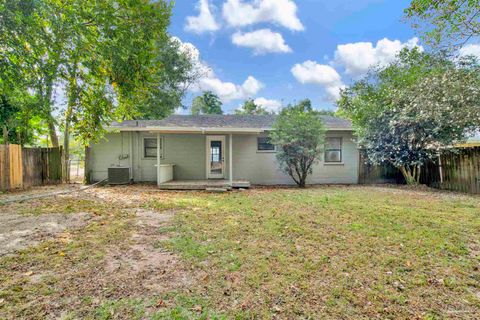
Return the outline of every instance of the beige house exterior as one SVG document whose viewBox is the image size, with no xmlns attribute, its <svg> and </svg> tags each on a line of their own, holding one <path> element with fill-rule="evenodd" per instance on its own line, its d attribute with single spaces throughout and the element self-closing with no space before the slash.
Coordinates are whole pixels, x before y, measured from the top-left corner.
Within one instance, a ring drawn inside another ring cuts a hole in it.
<svg viewBox="0 0 480 320">
<path fill-rule="evenodd" d="M 98 143 L 91 145 L 89 163 L 90 176 L 93 181 L 99 181 L 108 178 L 108 167 L 129 167 L 131 182 L 156 182 L 159 186 L 170 181 L 223 180 L 232 184 L 236 181 L 247 181 L 252 184 L 261 185 L 285 185 L 294 183 L 292 179 L 279 170 L 276 160 L 276 151 L 268 140 L 268 134 L 275 120 L 275 116 L 215 115 L 191 116 L 174 115 L 163 120 L 155 121 L 130 121 L 112 124 L 107 135 Z M 326 137 L 331 146 L 321 161 L 314 166 L 313 173 L 307 180 L 307 184 L 357 184 L 358 180 L 359 153 L 351 125 L 348 121 L 334 117 L 324 116 L 323 120 L 327 129 Z"/>
</svg>

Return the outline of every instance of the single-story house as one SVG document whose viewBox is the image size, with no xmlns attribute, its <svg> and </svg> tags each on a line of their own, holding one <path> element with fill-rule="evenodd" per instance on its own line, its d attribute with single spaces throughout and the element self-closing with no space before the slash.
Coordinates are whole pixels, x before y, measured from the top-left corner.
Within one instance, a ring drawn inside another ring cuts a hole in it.
<svg viewBox="0 0 480 320">
<path fill-rule="evenodd" d="M 279 169 L 276 159 L 276 146 L 270 143 L 268 135 L 276 119 L 275 115 L 174 115 L 162 120 L 136 120 L 113 123 L 108 129 L 109 133 L 99 142 L 89 147 L 88 168 L 91 181 L 99 181 L 108 178 L 109 168 L 128 168 L 129 179 L 133 182 L 156 182 L 160 187 L 171 188 L 179 185 L 174 182 L 186 181 L 221 182 L 231 186 L 247 186 L 251 183 L 261 185 L 294 184 L 293 180 Z M 324 158 L 313 168 L 313 174 L 306 180 L 310 184 L 356 184 L 358 180 L 359 154 L 351 123 L 347 120 L 331 116 L 321 116 L 326 128 L 326 146 Z"/>
</svg>

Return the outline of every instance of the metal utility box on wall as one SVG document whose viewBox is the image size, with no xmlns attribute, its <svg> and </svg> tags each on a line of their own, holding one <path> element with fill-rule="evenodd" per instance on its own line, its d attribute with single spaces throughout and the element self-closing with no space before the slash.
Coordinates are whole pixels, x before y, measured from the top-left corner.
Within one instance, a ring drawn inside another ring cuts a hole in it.
<svg viewBox="0 0 480 320">
<path fill-rule="evenodd" d="M 111 184 L 118 184 L 116 185 L 123 184 L 129 184 L 130 182 L 130 168 L 128 167 L 109 167 L 108 170 L 108 183 Z"/>
</svg>

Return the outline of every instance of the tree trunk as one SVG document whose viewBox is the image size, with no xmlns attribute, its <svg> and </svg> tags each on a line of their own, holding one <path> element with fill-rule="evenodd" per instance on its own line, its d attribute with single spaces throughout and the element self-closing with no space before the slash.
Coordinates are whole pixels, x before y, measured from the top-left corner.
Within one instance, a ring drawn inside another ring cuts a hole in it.
<svg viewBox="0 0 480 320">
<path fill-rule="evenodd" d="M 77 82 L 77 72 L 78 68 L 77 61 L 74 61 L 72 64 L 67 66 L 68 74 L 68 84 L 67 89 L 68 99 L 67 108 L 65 114 L 64 138 L 63 149 L 63 166 L 64 182 L 70 182 L 70 172 L 69 167 L 70 153 L 69 148 L 70 126 L 72 121 L 72 117 L 75 107 L 78 102 L 79 89 Z"/>
<path fill-rule="evenodd" d="M 73 109 L 73 100 L 70 100 L 68 104 L 67 109 L 65 115 L 64 138 L 63 147 L 63 151 L 62 155 L 63 159 L 63 179 L 66 183 L 70 182 L 70 172 L 69 167 L 70 153 L 69 149 L 70 133 L 70 128 L 71 120 Z"/>
<path fill-rule="evenodd" d="M 50 116 L 48 120 L 48 128 L 51 141 L 53 147 L 59 147 L 59 141 L 55 126 L 54 122 L 53 117 Z"/>
<path fill-rule="evenodd" d="M 50 77 L 45 78 L 45 83 L 44 87 L 40 87 L 39 90 L 41 92 L 41 96 L 43 111 L 47 122 L 48 130 L 51 141 L 53 147 L 59 147 L 59 141 L 55 125 L 55 120 L 52 114 L 52 110 L 51 106 L 52 104 L 53 86 L 53 82 Z"/>
<path fill-rule="evenodd" d="M 299 188 L 304 188 L 306 187 L 306 183 L 305 179 L 301 178 L 298 184 Z"/>
<path fill-rule="evenodd" d="M 68 114 L 66 117 L 65 124 L 64 136 L 63 149 L 62 157 L 63 163 L 62 170 L 63 180 L 65 183 L 69 183 L 70 181 L 69 158 L 70 154 L 69 153 L 69 144 L 70 122 Z"/>
<path fill-rule="evenodd" d="M 4 125 L 3 128 L 3 144 L 7 145 L 9 141 L 8 134 L 8 129 L 6 125 Z"/>
<path fill-rule="evenodd" d="M 418 185 L 419 183 L 420 178 L 421 168 L 420 166 L 414 166 L 413 170 L 408 166 L 402 166 L 404 167 L 399 167 L 399 169 L 403 175 L 405 179 L 407 185 Z"/>
</svg>

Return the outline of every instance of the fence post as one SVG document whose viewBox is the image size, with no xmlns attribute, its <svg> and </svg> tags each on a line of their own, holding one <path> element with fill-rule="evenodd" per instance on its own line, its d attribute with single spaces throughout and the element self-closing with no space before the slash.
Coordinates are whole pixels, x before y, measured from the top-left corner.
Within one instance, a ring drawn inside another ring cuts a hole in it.
<svg viewBox="0 0 480 320">
<path fill-rule="evenodd" d="M 5 182 L 6 190 L 10 190 L 11 186 L 10 185 L 10 151 L 9 144 L 7 141 L 7 144 L 5 146 L 5 173 L 4 171 L 5 177 Z"/>
<path fill-rule="evenodd" d="M 10 172 L 8 162 L 9 164 L 9 159 L 8 144 L 4 144 L 6 145 L 0 145 L 1 157 L 0 161 L 1 163 L 1 170 L 0 175 L 2 180 L 0 184 L 2 188 L 2 191 L 7 191 L 10 189 L 9 186 L 9 178 Z"/>
</svg>

